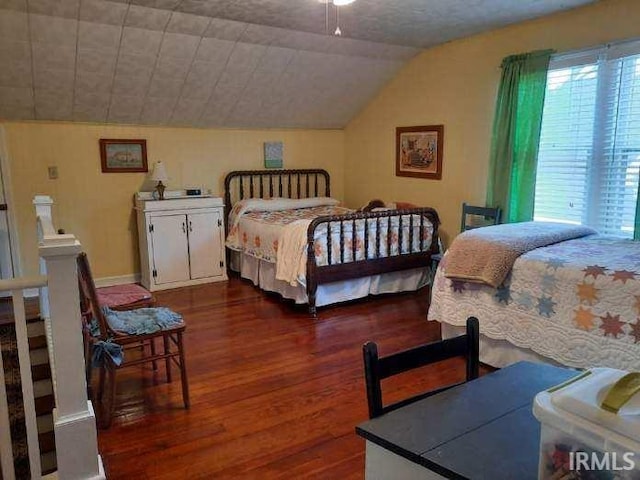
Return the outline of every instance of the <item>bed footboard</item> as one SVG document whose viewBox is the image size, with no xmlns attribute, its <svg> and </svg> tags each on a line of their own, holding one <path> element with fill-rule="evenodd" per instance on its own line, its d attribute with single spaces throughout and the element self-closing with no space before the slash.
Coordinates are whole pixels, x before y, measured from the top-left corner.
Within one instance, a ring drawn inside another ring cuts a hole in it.
<svg viewBox="0 0 640 480">
<path fill-rule="evenodd" d="M 316 316 L 316 292 L 319 285 L 327 283 L 385 273 L 430 266 L 431 254 L 438 254 L 438 227 L 440 223 L 437 211 L 428 207 L 399 210 L 391 210 L 376 212 L 361 212 L 344 215 L 319 217 L 313 220 L 307 229 L 307 291 L 310 313 Z M 322 247 L 323 241 L 326 246 L 326 253 L 319 263 L 317 249 Z M 425 233 L 431 225 L 433 229 L 430 240 Z"/>
</svg>

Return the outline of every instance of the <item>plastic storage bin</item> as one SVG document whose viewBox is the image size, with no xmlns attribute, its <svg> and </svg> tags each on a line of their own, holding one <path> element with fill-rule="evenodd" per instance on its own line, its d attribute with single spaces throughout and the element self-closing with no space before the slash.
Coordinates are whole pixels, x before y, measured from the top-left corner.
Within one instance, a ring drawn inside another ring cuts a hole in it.
<svg viewBox="0 0 640 480">
<path fill-rule="evenodd" d="M 607 368 L 595 368 L 582 373 L 565 383 L 538 394 L 534 399 L 533 413 L 541 423 L 540 458 L 538 478 L 546 480 L 601 479 L 640 479 L 640 392 L 640 375 Z"/>
</svg>

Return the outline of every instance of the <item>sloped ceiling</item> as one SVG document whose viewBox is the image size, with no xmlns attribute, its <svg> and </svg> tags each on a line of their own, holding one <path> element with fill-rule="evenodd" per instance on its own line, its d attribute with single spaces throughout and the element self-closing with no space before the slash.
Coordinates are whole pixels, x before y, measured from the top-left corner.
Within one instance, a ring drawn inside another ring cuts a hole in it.
<svg viewBox="0 0 640 480">
<path fill-rule="evenodd" d="M 326 34 L 325 6 L 317 0 L 134 0 L 130 2 L 99 0 L 0 0 L 0 118 L 197 126 L 342 128 L 408 60 L 423 48 L 480 31 L 592 2 L 587 0 L 363 0 L 340 9 L 341 38 Z M 329 9 L 330 31 L 335 28 L 335 8 Z"/>
</svg>

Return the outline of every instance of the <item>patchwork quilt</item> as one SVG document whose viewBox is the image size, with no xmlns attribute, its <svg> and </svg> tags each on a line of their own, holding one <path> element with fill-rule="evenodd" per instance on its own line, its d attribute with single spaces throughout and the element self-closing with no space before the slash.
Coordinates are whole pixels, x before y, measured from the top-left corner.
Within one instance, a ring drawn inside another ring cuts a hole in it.
<svg viewBox="0 0 640 480">
<path fill-rule="evenodd" d="M 380 257 L 409 252 L 411 238 L 411 251 L 415 252 L 429 250 L 432 241 L 433 225 L 426 219 L 422 219 L 422 232 L 419 215 L 402 215 L 402 233 L 400 233 L 400 216 L 383 217 L 378 222 L 370 218 L 366 223 L 367 234 L 365 236 L 365 220 L 355 221 L 355 242 L 353 236 L 353 222 L 344 222 L 341 230 L 340 221 L 320 225 L 315 234 L 314 248 L 317 265 L 329 265 L 328 236 L 331 244 L 331 264 L 342 263 L 340 243 L 341 235 L 344 239 L 344 263 L 353 261 L 354 253 L 352 246 L 355 245 L 355 260 L 363 260 L 365 253 L 365 237 L 368 244 L 368 258 L 374 258 L 376 247 L 376 231 L 380 228 Z M 337 205 L 335 200 L 330 204 L 310 206 L 303 208 L 294 208 L 299 205 L 308 205 L 311 200 L 317 203 L 329 203 L 329 199 L 313 199 L 291 200 L 298 203 L 280 202 L 278 207 L 270 200 L 254 201 L 250 204 L 239 202 L 235 205 L 229 217 L 229 233 L 226 243 L 226 247 L 273 263 L 277 261 L 279 239 L 285 227 L 299 220 L 311 220 L 320 216 L 348 214 L 354 211 Z M 331 235 L 326 235 L 328 227 Z"/>
<path fill-rule="evenodd" d="M 595 235 L 585 237 L 535 249 L 518 258 L 506 280 L 497 288 L 445 278 L 447 266 L 447 254 L 443 259 L 436 274 L 432 301 L 427 318 L 462 327 L 469 316 L 476 316 L 480 321 L 481 333 L 493 339 L 506 340 L 519 347 L 529 349 L 569 366 L 580 367 L 603 366 L 624 369 L 640 369 L 640 242 Z"/>
<path fill-rule="evenodd" d="M 236 224 L 231 226 L 226 245 L 230 248 L 269 262 L 276 263 L 279 238 L 284 227 L 298 220 L 312 220 L 320 216 L 331 215 L 340 215 L 353 212 L 343 207 L 331 205 L 276 211 L 253 211 L 244 213 L 238 220 Z"/>
</svg>

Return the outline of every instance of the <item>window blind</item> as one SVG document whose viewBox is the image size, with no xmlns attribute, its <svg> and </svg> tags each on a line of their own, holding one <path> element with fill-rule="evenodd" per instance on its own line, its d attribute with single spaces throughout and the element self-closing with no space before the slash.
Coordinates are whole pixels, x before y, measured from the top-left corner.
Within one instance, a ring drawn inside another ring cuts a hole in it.
<svg viewBox="0 0 640 480">
<path fill-rule="evenodd" d="M 633 235 L 640 163 L 640 43 L 626 43 L 623 47 L 600 49 L 577 55 L 560 56 L 552 61 L 548 76 L 539 150 L 535 198 L 534 220 L 565 222 L 590 225 L 605 234 L 628 237 Z"/>
</svg>

